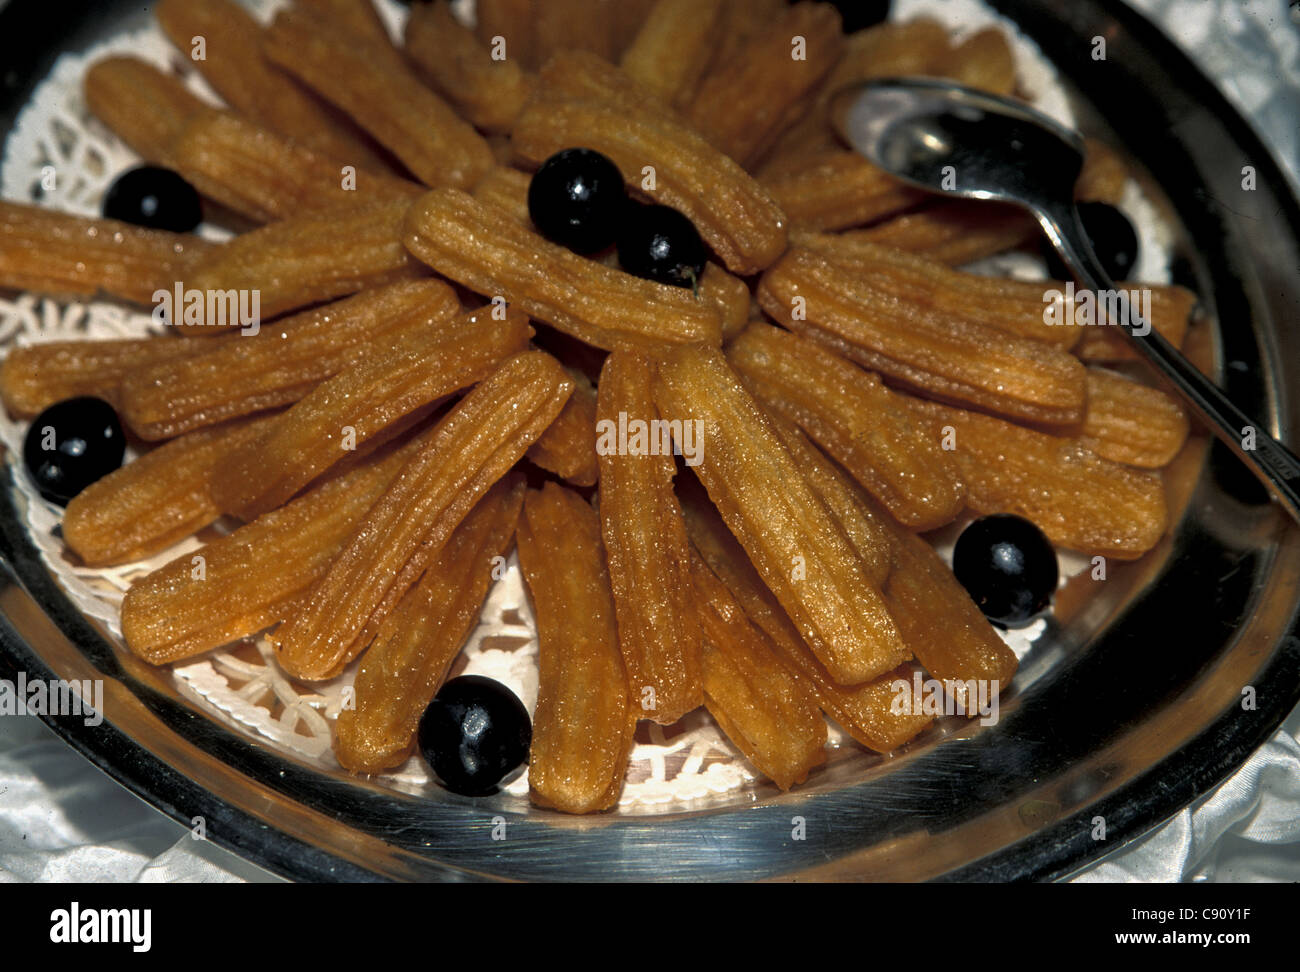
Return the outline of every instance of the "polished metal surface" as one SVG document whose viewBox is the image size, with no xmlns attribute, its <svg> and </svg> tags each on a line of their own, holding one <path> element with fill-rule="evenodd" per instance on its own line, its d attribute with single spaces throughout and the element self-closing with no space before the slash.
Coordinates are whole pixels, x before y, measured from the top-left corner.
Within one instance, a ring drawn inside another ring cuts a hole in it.
<svg viewBox="0 0 1300 972">
<path fill-rule="evenodd" d="M 1059 877 L 1139 836 L 1224 778 L 1272 733 L 1300 696 L 1300 531 L 1271 504 L 1231 454 L 1198 438 L 1170 470 L 1171 509 L 1184 511 L 1175 529 L 1150 555 L 1130 565 L 1112 564 L 1104 585 L 1061 592 L 1051 630 L 1025 659 L 997 724 L 985 728 L 948 719 L 892 758 L 846 753 L 790 795 L 759 786 L 737 803 L 648 816 L 571 818 L 493 798 L 461 799 L 434 787 L 417 796 L 308 767 L 211 720 L 179 697 L 168 673 L 136 661 L 71 606 L 37 556 L 6 483 L 0 483 L 0 677 L 104 678 L 106 720 L 93 730 L 76 719 L 49 719 L 63 737 L 121 782 L 180 821 L 204 815 L 209 838 L 284 875 L 300 879 L 898 879 L 1045 879 Z M 1208 315 L 1233 325 L 1217 332 L 1202 324 L 1194 335 L 1233 401 L 1291 442 L 1300 422 L 1300 314 L 1300 209 L 1254 133 L 1168 40 L 1128 8 L 1092 0 L 990 0 L 1033 37 L 1075 86 L 1083 130 L 1123 147 L 1182 230 L 1174 278 L 1202 295 Z M 94 6 L 96 33 L 140 6 L 112 0 Z M 1239 172 L 1243 157 L 1258 168 L 1259 190 L 1243 200 Z M 1111 62 L 1100 68 L 1088 59 L 1090 37 L 1107 36 Z M 0 94 L 0 112 L 11 120 L 23 83 Z M 0 60 L 20 37 L 6 23 L 0 10 Z M 49 59 L 41 52 L 21 56 L 34 72 Z M 793 817 L 803 817 L 806 839 L 794 840 Z M 75 45 L 80 34 L 66 26 L 60 44 Z M 505 840 L 492 840 L 497 817 L 505 820 Z M 1243 687 L 1254 688 L 1255 707 L 1243 707 Z M 1096 817 L 1105 818 L 1105 840 L 1096 839 Z"/>
<path fill-rule="evenodd" d="M 1074 201 L 1074 185 L 1083 169 L 1084 143 L 1082 137 L 1022 103 L 942 80 L 895 78 L 872 80 L 837 93 L 832 117 L 845 140 L 874 164 L 907 183 L 941 195 L 1014 204 L 1033 215 L 1084 291 L 1125 295 L 1093 252 Z M 1135 315 L 1126 302 L 1114 319 L 1104 323 L 1121 328 L 1144 357 L 1192 408 L 1200 419 L 1251 468 L 1293 518 L 1300 523 L 1300 460 L 1237 406 L 1159 333 Z M 1109 317 L 1106 300 L 1096 303 L 1103 320 Z"/>
</svg>

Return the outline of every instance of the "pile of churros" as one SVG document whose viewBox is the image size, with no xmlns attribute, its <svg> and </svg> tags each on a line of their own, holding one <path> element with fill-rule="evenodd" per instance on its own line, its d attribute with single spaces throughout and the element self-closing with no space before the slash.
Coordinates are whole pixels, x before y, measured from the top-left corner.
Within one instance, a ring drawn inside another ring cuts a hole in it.
<svg viewBox="0 0 1300 972">
<path fill-rule="evenodd" d="M 1189 435 L 1185 412 L 1165 394 L 1108 366 L 1130 360 L 1123 335 L 1045 322 L 1044 284 L 977 276 L 957 266 L 1036 241 L 1032 222 L 1001 207 L 929 197 L 898 183 L 838 142 L 828 118 L 831 93 L 849 82 L 886 75 L 941 75 L 1005 95 L 1016 93 L 1015 59 L 1004 35 L 990 28 L 957 43 L 934 21 L 888 22 L 846 35 L 835 5 L 807 0 L 478 0 L 476 27 L 457 22 L 447 3 L 413 4 L 401 43 L 393 42 L 368 0 L 296 0 L 263 25 L 230 0 L 161 0 L 157 20 L 186 60 L 203 37 L 205 58 L 191 62 L 226 104 L 203 102 L 177 76 L 125 55 L 98 61 L 84 77 L 89 109 L 146 161 L 175 170 L 205 198 L 209 216 L 243 229 L 228 242 L 0 202 L 0 288 L 154 306 L 157 291 L 258 292 L 261 329 L 178 320 L 160 337 L 14 347 L 0 368 L 0 395 L 12 415 L 28 418 L 69 397 L 96 396 L 110 402 L 144 454 L 86 488 L 67 505 L 61 532 L 71 556 L 92 567 L 146 559 L 224 518 L 242 525 L 134 581 L 121 607 L 121 632 L 134 655 L 160 666 L 267 632 L 283 672 L 304 682 L 332 679 L 355 663 L 355 705 L 337 719 L 335 754 L 348 771 L 381 774 L 409 758 L 418 723 L 475 625 L 498 560 L 515 548 L 537 614 L 540 681 L 528 767 L 533 802 L 574 814 L 617 805 L 638 719 L 670 725 L 702 705 L 758 772 L 788 790 L 826 759 L 828 716 L 868 750 L 891 753 L 934 721 L 921 701 L 899 707 L 897 686 L 920 672 L 949 684 L 1010 683 L 1018 660 L 922 534 L 974 512 L 1028 517 L 1060 548 L 1127 561 L 1150 551 L 1170 526 L 1161 474 Z M 545 238 L 529 219 L 530 174 L 559 151 L 591 148 L 617 165 L 632 199 L 669 206 L 690 219 L 709 253 L 691 288 L 631 275 L 608 254 L 581 255 Z M 1079 198 L 1116 203 L 1128 176 L 1114 152 L 1091 145 Z M 1152 327 L 1180 345 L 1196 298 L 1178 286 L 1152 286 Z M 634 427 L 649 436 L 601 435 Z"/>
</svg>

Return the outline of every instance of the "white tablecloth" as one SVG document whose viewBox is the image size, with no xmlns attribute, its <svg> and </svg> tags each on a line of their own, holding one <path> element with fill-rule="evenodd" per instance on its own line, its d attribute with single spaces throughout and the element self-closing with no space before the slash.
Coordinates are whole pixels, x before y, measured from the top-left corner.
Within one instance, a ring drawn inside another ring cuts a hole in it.
<svg viewBox="0 0 1300 972">
<path fill-rule="evenodd" d="M 0 881 L 274 881 L 276 877 L 206 842 L 192 840 L 190 833 L 104 776 L 34 718 L 0 719 Z M 1298 708 L 1273 738 L 1230 779 L 1145 838 L 1121 849 L 1075 878 L 1082 881 L 1300 881 L 1300 712 Z M 1300 186 L 1300 24 L 1289 16 L 1286 0 L 1129 0 L 1176 38 L 1253 122 Z"/>
</svg>

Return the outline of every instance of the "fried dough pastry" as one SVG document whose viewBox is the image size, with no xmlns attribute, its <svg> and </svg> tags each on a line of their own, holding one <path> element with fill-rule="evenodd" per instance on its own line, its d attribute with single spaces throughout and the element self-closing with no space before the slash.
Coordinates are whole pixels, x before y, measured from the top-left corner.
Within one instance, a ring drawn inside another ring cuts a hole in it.
<svg viewBox="0 0 1300 972">
<path fill-rule="evenodd" d="M 448 4 L 414 4 L 406 25 L 404 51 L 420 75 L 478 129 L 496 133 L 508 133 L 531 93 L 534 80 L 514 59 L 495 60 L 489 47 L 480 42 L 474 32 L 457 21 Z"/>
<path fill-rule="evenodd" d="M 76 340 L 49 342 L 11 348 L 0 366 L 0 399 L 13 416 L 27 418 L 64 399 L 87 395 L 103 398 L 120 408 L 119 386 L 124 379 L 161 362 L 172 362 L 213 350 L 214 342 L 198 339 L 151 337 L 96 341 Z"/>
<path fill-rule="evenodd" d="M 1033 219 L 1021 210 L 1007 204 L 955 199 L 944 199 L 854 232 L 852 237 L 915 253 L 951 266 L 958 266 L 1019 247 L 1036 239 L 1040 231 Z"/>
<path fill-rule="evenodd" d="M 841 684 L 858 684 L 895 667 L 907 656 L 877 589 L 870 583 L 871 570 L 852 546 L 824 502 L 808 484 L 761 407 L 750 396 L 718 350 L 695 346 L 670 350 L 659 366 L 654 395 L 662 418 L 670 421 L 699 423 L 697 437 L 704 447 L 696 471 L 722 516 L 815 653 Z"/>
<path fill-rule="evenodd" d="M 695 295 L 704 302 L 715 307 L 720 315 L 722 340 L 726 340 L 743 330 L 751 315 L 752 296 L 746 281 L 729 273 L 713 260 L 709 260 L 695 285 Z M 489 172 L 475 188 L 472 194 L 475 199 L 496 207 L 512 216 L 519 224 L 533 232 L 533 226 L 528 208 L 527 195 L 530 178 L 528 174 L 512 168 L 499 167 Z M 613 253 L 601 261 L 614 270 L 618 268 L 617 256 Z"/>
<path fill-rule="evenodd" d="M 765 178 L 761 181 L 788 217 L 793 227 L 806 230 L 836 230 L 865 224 L 916 206 L 930 197 L 924 191 L 906 186 L 853 151 L 832 147 L 822 154 L 805 156 L 799 165 Z"/>
<path fill-rule="evenodd" d="M 614 42 L 616 55 L 622 55 L 632 43 L 657 0 L 621 0 L 615 5 L 614 16 Z"/>
<path fill-rule="evenodd" d="M 760 28 L 732 58 L 709 74 L 697 89 L 686 110 L 688 121 L 722 152 L 748 168 L 772 146 L 797 111 L 832 70 L 844 46 L 840 15 L 829 3 L 802 3 L 794 5 Z"/>
<path fill-rule="evenodd" d="M 631 44 L 622 54 L 620 65 L 627 76 L 659 96 L 666 105 L 681 107 L 693 99 L 699 81 L 715 57 L 719 33 L 728 0 L 656 0 Z"/>
<path fill-rule="evenodd" d="M 891 535 L 862 499 L 862 491 L 841 468 L 808 439 L 804 432 L 792 421 L 777 411 L 769 409 L 768 414 L 773 426 L 813 489 L 822 499 L 869 570 L 869 577 L 882 591 L 893 565 L 893 544 Z"/>
<path fill-rule="evenodd" d="M 521 170 L 505 166 L 498 166 L 491 170 L 475 185 L 472 194 L 475 199 L 506 212 L 523 226 L 532 229 L 527 197 L 531 176 Z"/>
<path fill-rule="evenodd" d="M 430 437 L 372 509 L 327 572 L 316 583 L 290 619 L 271 636 L 280 665 L 294 677 L 315 681 L 332 677 L 367 646 L 379 625 L 424 571 L 466 514 L 491 486 L 507 472 L 557 416 L 572 391 L 573 383 L 556 359 L 540 352 L 525 352 L 510 359 L 476 387 L 439 421 Z"/>
<path fill-rule="evenodd" d="M 415 333 L 388 347 L 372 348 L 370 356 L 320 384 L 279 417 L 265 435 L 234 453 L 213 478 L 212 495 L 223 511 L 248 520 L 280 505 L 353 451 L 407 415 L 489 376 L 501 362 L 526 348 L 532 332 L 525 317 L 516 313 L 496 321 L 490 307 L 461 315 L 436 334 Z"/>
<path fill-rule="evenodd" d="M 1016 86 L 1016 68 L 1014 54 L 1004 32 L 996 27 L 987 27 L 974 33 L 954 48 L 943 64 L 943 74 L 967 86 L 1003 96 L 1012 95 Z"/>
<path fill-rule="evenodd" d="M 346 474 L 324 482 L 292 502 L 203 547 L 197 554 L 184 554 L 132 584 L 122 604 L 122 633 L 129 649 L 145 661 L 161 666 L 252 635 L 286 618 L 316 579 L 325 573 L 357 526 L 421 443 L 418 438 L 402 448 L 370 457 Z"/>
<path fill-rule="evenodd" d="M 374 642 L 364 654 L 354 682 L 354 707 L 341 710 L 336 724 L 335 753 L 341 764 L 353 773 L 378 773 L 402 764 L 410 753 L 421 716 L 436 694 L 478 618 L 493 575 L 493 558 L 504 556 L 510 548 L 523 502 L 524 484 L 522 476 L 509 474 L 490 489 L 452 534 L 447 543 L 416 586 L 405 595 L 379 629 Z"/>
<path fill-rule="evenodd" d="M 115 57 L 96 62 L 86 74 L 86 98 L 93 112 L 144 158 L 174 168 L 202 194 L 257 222 L 287 217 L 296 211 L 385 198 L 409 198 L 419 193 L 419 186 L 398 178 L 366 148 L 331 155 L 316 141 L 278 135 L 273 128 L 207 104 L 190 92 L 179 78 L 132 57 Z M 315 104 L 287 77 L 276 72 L 269 82 Z M 345 167 L 361 160 L 362 171 L 351 174 L 352 188 L 345 188 Z M 199 65 L 229 63 L 216 57 Z M 332 138 L 323 141 L 334 149 Z"/>
<path fill-rule="evenodd" d="M 196 114 L 179 130 L 167 148 L 166 161 L 204 195 L 253 220 L 263 222 L 288 218 L 300 213 L 350 206 L 362 201 L 412 200 L 423 190 L 415 183 L 367 170 L 346 174 L 346 163 L 325 156 L 232 114 L 206 109 Z"/>
<path fill-rule="evenodd" d="M 521 114 L 512 137 L 515 149 L 534 165 L 578 141 L 606 155 L 619 167 L 629 185 L 638 189 L 647 177 L 646 168 L 653 170 L 654 188 L 652 198 L 685 214 L 729 270 L 742 275 L 758 272 L 778 257 L 786 242 L 786 217 L 772 197 L 754 180 L 678 122 L 666 118 L 634 113 L 613 100 L 578 101 L 543 98 L 532 102 Z"/>
<path fill-rule="evenodd" d="M 962 469 L 969 507 L 981 514 L 1013 513 L 1031 520 L 1055 543 L 1081 553 L 1125 560 L 1137 558 L 1157 544 L 1169 526 L 1165 495 L 1159 475 L 1143 472 L 1103 459 L 1085 446 L 1078 438 L 1049 435 L 989 416 L 918 399 L 908 399 L 909 407 L 924 420 L 936 439 L 950 428 L 955 436 L 954 456 Z"/>
<path fill-rule="evenodd" d="M 426 185 L 469 187 L 495 163 L 487 142 L 441 98 L 423 84 L 386 43 L 343 31 L 334 23 L 300 6 L 282 9 L 267 32 L 264 50 L 269 58 L 347 114 L 386 148 Z"/>
<path fill-rule="evenodd" d="M 888 546 L 891 569 L 882 587 L 887 604 L 906 645 L 935 678 L 954 680 L 953 690 L 964 697 L 967 682 L 973 679 L 1009 684 L 1018 662 L 932 547 L 894 519 L 810 443 L 797 428 L 777 418 L 774 424 L 815 488 L 836 513 L 851 538 L 870 530 L 871 542 Z M 693 541 L 754 617 L 772 612 L 771 602 L 749 592 L 757 580 L 747 562 L 738 562 L 743 553 L 727 546 L 716 517 L 709 517 L 696 504 L 689 524 Z M 918 730 L 930 721 L 913 705 L 902 712 L 889 712 L 900 720 L 893 730 L 874 740 L 858 739 L 875 750 L 910 726 Z M 892 700 L 895 679 L 912 680 L 907 664 L 877 685 L 871 725 L 879 725 L 886 683 Z M 806 663 L 811 655 L 789 648 L 783 652 L 819 687 L 825 678 Z M 778 646 L 784 647 L 791 639 L 768 631 Z M 826 711 L 852 731 L 835 711 Z"/>
<path fill-rule="evenodd" d="M 757 33 L 770 24 L 785 11 L 789 0 L 727 0 L 723 18 L 716 36 L 717 51 L 709 73 L 720 71 L 731 63 L 741 50 L 745 48 Z"/>
<path fill-rule="evenodd" d="M 224 426 L 199 430 L 171 441 L 135 459 L 87 487 L 68 504 L 62 523 L 62 534 L 69 547 L 89 566 L 107 566 L 145 559 L 217 520 L 222 511 L 210 492 L 212 477 L 235 453 L 264 433 L 270 418 L 240 419 Z"/>
<path fill-rule="evenodd" d="M 954 460 L 926 435 L 898 394 L 884 387 L 877 376 L 866 372 L 832 352 L 787 331 L 755 321 L 727 347 L 727 360 L 747 380 L 759 399 L 797 424 L 841 464 L 900 521 L 917 530 L 933 529 L 953 520 L 964 508 L 964 489 Z"/>
<path fill-rule="evenodd" d="M 158 290 L 172 291 L 176 281 L 188 279 L 202 262 L 218 250 L 197 236 L 143 228 L 122 222 L 76 216 L 39 207 L 0 201 L 0 289 L 27 290 L 55 297 L 72 295 L 86 297 L 103 293 L 149 307 Z"/>
<path fill-rule="evenodd" d="M 1120 284 L 1120 288 L 1130 290 L 1135 288 L 1149 291 L 1151 296 L 1151 327 L 1177 348 L 1182 348 L 1198 304 L 1197 295 L 1177 285 Z M 1089 363 L 1124 363 L 1144 360 L 1127 335 L 1111 326 L 1086 326 L 1078 328 L 1084 332 L 1072 350 L 1080 359 Z"/>
<path fill-rule="evenodd" d="M 601 453 L 600 517 L 618 624 L 619 645 L 625 662 L 634 712 L 661 724 L 671 724 L 701 704 L 700 633 L 692 596 L 689 545 L 672 481 L 677 470 L 670 450 L 653 454 L 622 454 L 617 449 Z M 600 374 L 598 420 L 615 429 L 621 424 L 645 423 L 647 430 L 658 416 L 652 394 L 652 362 L 641 355 L 616 351 L 608 357 Z"/>
<path fill-rule="evenodd" d="M 571 51 L 559 52 L 548 59 L 540 69 L 538 97 L 550 100 L 599 101 L 612 101 L 625 106 L 628 110 L 647 114 L 660 119 L 681 122 L 681 116 L 657 96 L 612 63 L 589 52 Z"/>
<path fill-rule="evenodd" d="M 928 394 L 975 405 L 998 414 L 1043 424 L 1068 425 L 1082 421 L 1086 403 L 1085 371 L 1079 361 L 1065 351 L 939 311 L 891 299 L 867 280 L 821 254 L 796 246 L 765 274 L 759 286 L 759 300 L 765 311 L 783 325 L 823 343 L 861 365 Z"/>
<path fill-rule="evenodd" d="M 856 234 L 797 232 L 791 238 L 798 247 L 814 250 L 870 282 L 891 299 L 917 305 L 1068 349 L 1078 341 L 1082 328 L 1051 326 L 1044 321 L 1044 293 L 1052 287 L 1063 286 L 1049 281 L 1027 281 L 961 272 L 922 255 L 875 243 Z"/>
<path fill-rule="evenodd" d="M 361 202 L 345 209 L 318 213 L 308 213 L 254 230 L 211 250 L 206 257 L 194 263 L 185 285 L 201 291 L 259 291 L 262 318 L 270 318 L 299 307 L 422 275 L 423 267 L 403 248 L 401 229 L 410 200 L 398 199 L 389 201 Z M 218 329 L 201 325 L 193 330 L 210 332 Z"/>
<path fill-rule="evenodd" d="M 371 0 L 296 0 L 297 4 L 317 17 L 330 22 L 335 29 L 340 29 L 351 35 L 369 42 L 377 52 L 393 53 L 392 40 L 383 21 Z"/>
<path fill-rule="evenodd" d="M 826 86 L 831 91 L 858 81 L 886 77 L 941 75 L 951 56 L 952 45 L 947 28 L 934 18 L 920 17 L 905 22 L 885 22 L 852 34 L 846 40 L 843 56 L 835 66 Z"/>
<path fill-rule="evenodd" d="M 789 669 L 803 680 L 814 695 L 818 706 L 860 743 L 877 752 L 888 753 L 917 735 L 934 720 L 924 712 L 913 691 L 908 706 L 895 706 L 898 680 L 905 681 L 910 689 L 917 666 L 911 662 L 852 688 L 840 685 L 804 643 L 793 623 L 757 574 L 743 550 L 704 497 L 691 501 L 689 492 L 682 502 L 688 529 L 695 550 L 741 606 L 748 618 L 767 636 L 769 643 Z"/>
<path fill-rule="evenodd" d="M 1082 444 L 1104 459 L 1148 469 L 1157 469 L 1167 465 L 1182 448 L 1189 433 L 1189 419 L 1181 404 L 1160 390 L 1099 369 L 1090 368 L 1088 372 L 1089 397 L 1087 414 L 1080 432 Z"/>
<path fill-rule="evenodd" d="M 420 198 L 411 209 L 404 228 L 407 249 L 437 272 L 486 297 L 501 296 L 530 315 L 586 343 L 608 350 L 620 349 L 653 351 L 664 344 L 697 341 L 720 344 L 721 326 L 717 309 L 684 290 L 616 271 L 549 242 L 524 227 L 506 213 L 457 190 L 438 189 Z"/>
<path fill-rule="evenodd" d="M 932 677 L 944 681 L 946 689 L 971 717 L 977 714 L 976 699 L 1006 689 L 1019 665 L 1015 654 L 1000 638 L 953 573 L 928 543 L 908 530 L 893 523 L 885 512 L 878 512 L 878 519 L 893 531 L 895 556 L 894 567 L 885 588 L 886 602 L 905 643 Z"/>
<path fill-rule="evenodd" d="M 777 657 L 763 633 L 751 623 L 729 591 L 696 554 L 691 563 L 698 616 L 703 637 L 703 677 L 705 705 L 721 729 L 754 766 L 784 791 L 806 780 L 810 771 L 825 761 L 826 725 L 811 692 Z"/>
<path fill-rule="evenodd" d="M 597 393 L 590 380 L 582 373 L 572 368 L 566 368 L 574 383 L 574 391 L 556 419 L 529 449 L 526 455 L 533 463 L 579 487 L 594 486 L 599 477 L 599 461 L 596 450 Z"/>
<path fill-rule="evenodd" d="M 840 146 L 830 122 L 830 105 L 835 93 L 855 83 L 873 78 L 925 75 L 942 75 L 952 50 L 947 30 L 936 19 L 918 18 L 907 22 L 885 22 L 845 37 L 842 55 L 800 120 L 785 132 L 763 169 L 774 173 L 798 164 L 802 158 Z"/>
<path fill-rule="evenodd" d="M 209 350 L 194 355 L 179 355 L 130 368 L 124 376 L 120 396 L 123 418 L 136 434 L 146 439 L 163 439 L 231 418 L 298 401 L 320 382 L 361 361 L 373 343 L 382 345 L 405 333 L 439 332 L 438 324 L 445 324 L 461 311 L 455 291 L 444 282 L 432 279 L 404 282 L 365 291 L 353 297 L 299 313 L 253 335 L 214 340 L 184 339 L 183 344 L 200 344 Z"/>
<path fill-rule="evenodd" d="M 721 320 L 722 338 L 725 342 L 740 333 L 746 326 L 754 312 L 752 295 L 748 285 L 744 280 L 729 273 L 716 263 L 708 261 L 697 285 L 698 297 L 717 308 Z"/>
<path fill-rule="evenodd" d="M 623 786 L 636 719 L 628 691 L 627 675 L 619 649 L 614 603 L 602 545 L 599 515 L 575 493 L 549 482 L 539 491 L 529 490 L 517 534 L 519 560 L 533 600 L 539 640 L 539 684 L 529 764 L 531 799 L 538 805 L 570 813 L 591 813 L 614 807 Z"/>
<path fill-rule="evenodd" d="M 589 56 L 570 54 L 552 59 L 542 71 L 542 96 L 532 102 L 519 117 L 512 136 L 515 151 L 535 165 L 560 150 L 578 144 L 603 152 L 620 169 L 628 186 L 637 191 L 648 185 L 646 167 L 653 169 L 653 188 L 645 190 L 650 197 L 685 214 L 729 271 L 743 275 L 752 274 L 771 264 L 786 247 L 787 218 L 766 189 L 666 108 L 654 96 L 612 67 Z"/>
<path fill-rule="evenodd" d="M 1050 325 L 1044 318 L 1052 291 L 1064 294 L 1066 283 L 1057 281 L 1026 281 L 973 274 L 950 269 L 943 262 L 871 241 L 862 233 L 827 234 L 799 231 L 792 236 L 795 245 L 815 251 L 859 275 L 896 300 L 928 308 L 1072 350 L 1085 359 L 1090 336 L 1106 328 Z M 1138 287 L 1151 293 L 1151 327 L 1171 341 L 1181 346 L 1196 297 L 1178 285 L 1118 284 L 1128 291 Z M 1109 334 L 1127 350 L 1127 338 L 1121 334 Z"/>
<path fill-rule="evenodd" d="M 230 107 L 253 123 L 331 159 L 365 168 L 375 173 L 388 173 L 392 171 L 368 143 L 364 135 L 305 91 L 292 78 L 271 64 L 261 52 L 265 30 L 241 4 L 228 0 L 162 0 L 154 10 L 161 27 L 178 50 L 192 58 L 194 38 L 203 37 L 206 57 L 192 64 Z"/>
<path fill-rule="evenodd" d="M 1108 145 L 1093 138 L 1084 138 L 1085 157 L 1082 171 L 1075 187 L 1076 198 L 1089 201 L 1098 201 L 1118 205 L 1121 201 L 1130 176 L 1124 160 Z"/>
<path fill-rule="evenodd" d="M 108 57 L 97 61 L 88 68 L 83 84 L 87 108 L 143 158 L 166 163 L 171 143 L 187 122 L 197 114 L 212 110 L 210 105 L 191 92 L 181 80 L 138 58 L 123 55 Z"/>
<path fill-rule="evenodd" d="M 490 47 L 498 37 L 504 42 L 504 54 L 507 60 L 513 60 L 525 70 L 535 70 L 538 65 L 536 37 L 536 11 L 540 0 L 480 0 L 476 5 L 476 33 L 479 40 Z"/>
<path fill-rule="evenodd" d="M 534 26 L 537 57 L 543 63 L 556 52 L 573 50 L 589 52 L 607 60 L 615 58 L 615 9 L 624 0 L 542 0 L 536 5 Z"/>
</svg>

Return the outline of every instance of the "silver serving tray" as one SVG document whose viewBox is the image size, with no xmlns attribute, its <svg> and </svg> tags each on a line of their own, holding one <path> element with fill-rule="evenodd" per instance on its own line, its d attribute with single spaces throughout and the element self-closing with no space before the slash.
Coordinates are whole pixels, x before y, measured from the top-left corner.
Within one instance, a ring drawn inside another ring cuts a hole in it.
<svg viewBox="0 0 1300 972">
<path fill-rule="evenodd" d="M 0 678 L 104 679 L 105 722 L 89 729 L 80 718 L 46 718 L 60 735 L 122 784 L 182 823 L 203 815 L 209 839 L 286 877 L 305 880 L 437 879 L 720 880 L 753 879 L 997 880 L 1059 878 L 1135 839 L 1225 778 L 1268 738 L 1300 698 L 1300 529 L 1283 520 L 1228 452 L 1195 439 L 1171 472 L 1182 520 L 1157 549 L 1134 565 L 1112 566 L 1108 580 L 1085 598 L 1062 597 L 1048 633 L 1026 657 L 996 725 L 983 728 L 948 719 L 889 760 L 856 752 L 837 759 L 792 794 L 758 785 L 726 805 L 692 812 L 573 818 L 490 797 L 471 801 L 433 787 L 419 796 L 301 764 L 208 718 L 180 696 L 168 672 L 144 665 L 117 646 L 63 595 L 31 544 L 8 482 L 0 482 Z M 1300 417 L 1300 222 L 1300 207 L 1264 146 L 1213 86 L 1158 30 L 1125 5 L 1094 0 L 988 0 L 1039 45 L 1070 85 L 1083 127 L 1140 160 L 1181 228 L 1173 276 L 1200 294 L 1210 316 L 1224 325 L 1204 345 L 1232 397 L 1295 446 Z M 28 0 L 15 0 L 0 10 L 0 60 L 9 72 L 0 96 L 0 123 L 7 132 L 19 107 L 61 50 L 78 50 L 141 13 L 140 4 L 110 0 L 68 17 L 25 17 Z M 1243 164 L 1257 167 L 1258 189 L 1241 191 Z M 1091 37 L 1107 37 L 1107 61 L 1091 60 Z M 1242 707 L 1244 686 L 1255 688 L 1255 708 Z M 793 840 L 795 816 L 803 818 L 806 840 Z"/>
</svg>

